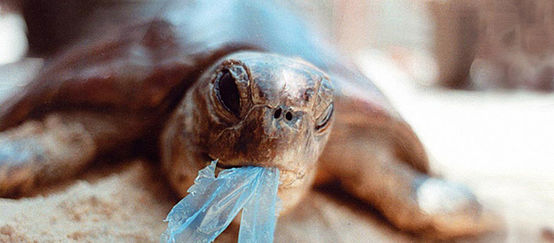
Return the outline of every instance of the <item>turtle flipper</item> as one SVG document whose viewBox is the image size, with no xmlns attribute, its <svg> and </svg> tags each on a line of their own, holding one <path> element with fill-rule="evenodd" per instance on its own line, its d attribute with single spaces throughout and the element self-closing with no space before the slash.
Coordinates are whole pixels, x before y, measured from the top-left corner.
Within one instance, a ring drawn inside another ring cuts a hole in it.
<svg viewBox="0 0 554 243">
<path fill-rule="evenodd" d="M 67 112 L 51 114 L 41 121 L 28 121 L 19 126 L 0 132 L 0 196 L 17 195 L 24 193 L 38 184 L 51 182 L 55 180 L 73 175 L 93 160 L 98 153 L 134 139 L 141 134 L 142 125 L 132 119 L 91 112 Z"/>
<path fill-rule="evenodd" d="M 211 54 L 196 53 L 192 54 L 183 50 L 187 44 L 176 41 L 172 25 L 162 20 L 151 20 L 139 25 L 133 25 L 123 28 L 118 32 L 107 34 L 101 38 L 91 37 L 90 43 L 78 45 L 50 59 L 34 80 L 0 104 L 0 131 L 8 129 L 45 110 L 56 110 L 60 108 L 88 108 L 132 111 L 136 112 L 157 111 L 162 114 L 179 96 L 179 91 L 191 85 L 193 80 L 190 76 L 203 67 L 204 63 L 216 60 L 225 53 L 215 52 Z"/>
<path fill-rule="evenodd" d="M 373 205 L 394 225 L 403 230 L 441 238 L 475 234 L 490 230 L 489 219 L 482 214 L 481 206 L 472 193 L 462 186 L 427 175 L 428 162 L 421 145 L 409 127 L 400 120 L 377 113 L 370 113 L 352 103 L 345 105 L 337 98 L 336 122 L 327 145 L 320 159 L 321 174 L 338 179 L 345 190 L 364 201 Z"/>
</svg>

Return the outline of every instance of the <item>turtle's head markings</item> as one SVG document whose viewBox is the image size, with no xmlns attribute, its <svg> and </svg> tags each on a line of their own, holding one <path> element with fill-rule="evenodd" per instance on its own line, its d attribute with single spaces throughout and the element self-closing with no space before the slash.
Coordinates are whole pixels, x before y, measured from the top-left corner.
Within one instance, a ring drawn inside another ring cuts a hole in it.
<svg viewBox="0 0 554 243">
<path fill-rule="evenodd" d="M 167 170 L 187 170 L 182 172 L 187 179 L 186 185 L 190 186 L 199 168 L 204 167 L 212 159 L 219 159 L 218 165 L 222 168 L 251 165 L 257 166 L 278 167 L 281 172 L 281 183 L 279 193 L 290 194 L 280 198 L 288 198 L 282 203 L 285 209 L 297 202 L 303 191 L 309 188 L 314 177 L 317 160 L 327 140 L 333 120 L 333 91 L 329 79 L 323 72 L 303 60 L 259 52 L 240 52 L 222 58 L 206 71 L 189 91 L 165 130 L 162 145 L 164 163 L 171 163 L 172 167 Z"/>
</svg>

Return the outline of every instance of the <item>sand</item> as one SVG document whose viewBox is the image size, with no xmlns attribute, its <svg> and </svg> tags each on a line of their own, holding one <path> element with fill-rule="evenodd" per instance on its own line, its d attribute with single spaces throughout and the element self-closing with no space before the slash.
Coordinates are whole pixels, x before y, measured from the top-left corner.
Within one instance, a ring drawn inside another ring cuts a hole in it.
<svg viewBox="0 0 554 243">
<path fill-rule="evenodd" d="M 0 242 L 55 242 L 66 241 L 89 242 L 156 242 L 166 226 L 163 220 L 177 199 L 168 189 L 163 178 L 158 174 L 156 164 L 143 160 L 133 160 L 111 165 L 104 164 L 102 169 L 90 169 L 76 179 L 63 182 L 59 185 L 40 189 L 41 194 L 16 200 L 0 199 Z M 276 241 L 283 242 L 299 241 L 304 242 L 351 242 L 357 239 L 387 239 L 397 241 L 408 241 L 410 235 L 396 234 L 390 226 L 383 225 L 371 210 L 351 204 L 347 204 L 327 194 L 314 191 L 298 209 L 280 219 L 276 235 Z M 236 241 L 238 226 L 231 226 L 217 241 Z"/>
<path fill-rule="evenodd" d="M 80 178 L 56 189 L 50 188 L 49 194 L 14 200 L 3 199 L 0 203 L 1 207 L 0 230 L 0 241 L 8 241 L 38 242 L 49 241 L 56 242 L 69 240 L 80 241 L 143 242 L 155 241 L 164 229 L 162 221 L 166 213 L 171 207 L 171 201 L 167 197 L 167 192 L 160 181 L 151 176 L 149 164 L 139 161 L 133 161 L 120 168 L 115 168 L 112 174 L 96 171 L 87 173 L 81 177 L 103 177 L 95 180 Z"/>
</svg>

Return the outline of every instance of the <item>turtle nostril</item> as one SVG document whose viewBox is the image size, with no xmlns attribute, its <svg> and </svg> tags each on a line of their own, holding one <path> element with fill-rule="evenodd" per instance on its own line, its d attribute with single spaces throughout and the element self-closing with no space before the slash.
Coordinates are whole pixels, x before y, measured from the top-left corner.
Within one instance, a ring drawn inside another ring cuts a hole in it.
<svg viewBox="0 0 554 243">
<path fill-rule="evenodd" d="M 282 110 L 283 109 L 279 108 L 275 110 L 274 114 L 274 118 L 277 119 L 281 117 Z"/>
<path fill-rule="evenodd" d="M 293 117 L 292 113 L 291 112 L 287 112 L 285 115 L 286 120 L 291 121 Z"/>
</svg>

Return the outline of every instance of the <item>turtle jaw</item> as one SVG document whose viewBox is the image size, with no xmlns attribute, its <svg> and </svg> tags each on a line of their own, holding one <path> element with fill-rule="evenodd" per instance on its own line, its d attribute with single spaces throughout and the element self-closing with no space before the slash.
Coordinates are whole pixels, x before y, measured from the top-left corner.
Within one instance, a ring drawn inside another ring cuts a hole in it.
<svg viewBox="0 0 554 243">
<path fill-rule="evenodd" d="M 219 161 L 216 165 L 216 176 L 222 171 L 226 169 L 238 168 L 248 166 L 275 167 L 279 169 L 279 179 L 278 196 L 281 200 L 281 208 L 279 211 L 279 215 L 284 215 L 291 211 L 298 204 L 311 188 L 315 179 L 316 171 L 315 164 L 302 170 L 292 170 L 282 165 L 252 162 L 245 162 L 239 163 L 216 159 L 213 157 L 206 154 L 209 159 L 205 161 L 207 166 L 209 163 L 208 161 Z"/>
<path fill-rule="evenodd" d="M 222 169 L 226 169 L 239 168 L 244 166 L 246 165 L 235 165 L 237 166 L 231 165 L 225 165 L 218 161 L 218 164 L 217 162 L 216 167 Z"/>
<path fill-rule="evenodd" d="M 203 157 L 207 158 L 205 162 L 207 166 L 211 161 L 217 161 L 216 168 L 219 170 L 216 172 L 227 169 L 238 168 L 248 166 L 271 167 L 279 169 L 280 173 L 280 184 L 279 188 L 283 188 L 283 189 L 296 187 L 301 184 L 305 183 L 306 176 L 310 170 L 314 170 L 315 168 L 300 169 L 296 169 L 290 168 L 282 164 L 273 162 L 266 163 L 262 162 L 243 161 L 235 160 L 222 160 L 214 156 L 208 155 L 210 154 L 205 154 Z"/>
</svg>

